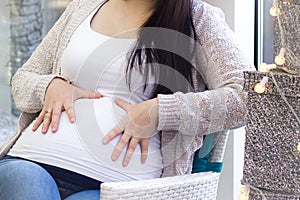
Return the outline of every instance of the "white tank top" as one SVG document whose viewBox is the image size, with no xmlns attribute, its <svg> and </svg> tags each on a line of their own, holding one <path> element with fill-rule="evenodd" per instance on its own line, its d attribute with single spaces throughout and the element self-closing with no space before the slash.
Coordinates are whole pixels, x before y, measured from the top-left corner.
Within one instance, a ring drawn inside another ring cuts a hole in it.
<svg viewBox="0 0 300 200">
<path fill-rule="evenodd" d="M 41 127 L 35 132 L 31 131 L 33 123 L 24 131 L 19 139 L 10 151 L 8 155 L 20 157 L 70 170 L 104 182 L 114 181 L 140 180 L 160 177 L 162 172 L 162 158 L 160 148 L 160 137 L 156 133 L 150 140 L 148 158 L 146 164 L 141 164 L 140 159 L 140 146 L 137 146 L 131 161 L 127 167 L 122 167 L 122 161 L 125 152 L 124 150 L 119 159 L 115 162 L 110 159 L 114 148 L 118 141 L 119 137 L 107 145 L 102 145 L 102 140 L 105 134 L 109 132 L 126 113 L 114 103 L 114 98 L 117 97 L 132 103 L 138 103 L 146 100 L 150 98 L 151 92 L 149 88 L 144 92 L 144 83 L 143 78 L 138 70 L 133 70 L 132 75 L 130 89 L 126 81 L 127 51 L 131 50 L 136 41 L 133 39 L 113 39 L 109 37 L 93 31 L 90 25 L 90 22 L 97 9 L 96 9 L 75 31 L 62 57 L 62 75 L 68 78 L 73 84 L 83 88 L 98 90 L 104 97 L 96 100 L 88 99 L 81 99 L 74 102 L 74 107 L 76 119 L 76 123 L 71 124 L 65 112 L 62 113 L 58 131 L 54 135 L 50 130 L 45 135 L 41 133 Z M 149 77 L 149 81 L 153 81 L 154 77 Z"/>
</svg>

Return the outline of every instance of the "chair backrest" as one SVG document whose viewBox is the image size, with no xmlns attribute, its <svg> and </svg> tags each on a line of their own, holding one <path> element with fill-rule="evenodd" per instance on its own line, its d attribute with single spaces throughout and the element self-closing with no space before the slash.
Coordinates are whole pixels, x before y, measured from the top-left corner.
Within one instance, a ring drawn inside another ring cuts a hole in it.
<svg viewBox="0 0 300 200">
<path fill-rule="evenodd" d="M 226 146 L 229 132 L 227 131 L 225 132 L 221 132 L 210 134 L 205 136 L 203 143 L 203 145 L 195 154 L 192 173 L 197 173 L 210 171 L 217 172 L 221 172 L 223 165 L 223 160 Z"/>
</svg>

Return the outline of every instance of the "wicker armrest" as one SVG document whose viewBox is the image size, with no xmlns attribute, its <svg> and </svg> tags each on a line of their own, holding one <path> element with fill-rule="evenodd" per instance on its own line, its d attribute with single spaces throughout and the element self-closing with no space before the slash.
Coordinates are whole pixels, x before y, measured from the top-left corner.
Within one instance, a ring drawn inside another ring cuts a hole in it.
<svg viewBox="0 0 300 200">
<path fill-rule="evenodd" d="M 196 174 L 184 175 L 172 177 L 162 178 L 147 180 L 140 181 L 118 182 L 113 182 L 105 183 L 101 184 L 101 200 L 108 200 L 123 199 L 130 200 L 151 199 L 156 200 L 175 199 L 200 200 L 198 199 L 209 200 L 215 200 L 217 195 L 217 190 L 220 173 L 205 172 Z"/>
</svg>

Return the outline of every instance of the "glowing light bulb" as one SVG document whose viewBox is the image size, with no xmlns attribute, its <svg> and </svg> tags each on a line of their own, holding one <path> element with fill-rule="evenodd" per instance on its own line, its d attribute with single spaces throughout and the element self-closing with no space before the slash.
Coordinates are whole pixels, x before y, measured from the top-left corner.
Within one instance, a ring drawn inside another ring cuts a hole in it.
<svg viewBox="0 0 300 200">
<path fill-rule="evenodd" d="M 240 189 L 240 191 L 239 200 L 249 200 L 249 196 L 250 190 L 249 186 L 242 185 Z"/>
<path fill-rule="evenodd" d="M 290 0 L 285 0 L 284 2 L 283 0 L 283 4 L 285 4 L 289 5 L 293 2 Z"/>
<path fill-rule="evenodd" d="M 273 0 L 273 5 L 270 10 L 270 15 L 275 17 L 276 16 L 280 15 L 281 13 L 281 11 L 278 5 L 278 0 Z"/>
<path fill-rule="evenodd" d="M 281 48 L 280 52 L 275 58 L 275 63 L 278 65 L 283 65 L 285 62 L 286 61 L 285 56 L 285 52 L 286 52 L 285 48 Z"/>
<path fill-rule="evenodd" d="M 254 90 L 255 92 L 260 94 L 264 93 L 266 89 L 266 85 L 269 79 L 268 77 L 264 77 L 261 81 L 261 82 L 256 84 L 254 88 Z"/>
<path fill-rule="evenodd" d="M 258 68 L 258 71 L 261 72 L 262 72 L 266 73 L 271 71 L 272 70 L 277 68 L 276 64 L 273 64 L 261 63 Z"/>
<path fill-rule="evenodd" d="M 277 6 L 272 6 L 270 10 L 270 15 L 274 17 L 275 17 L 281 14 L 281 11 L 279 7 Z"/>
</svg>

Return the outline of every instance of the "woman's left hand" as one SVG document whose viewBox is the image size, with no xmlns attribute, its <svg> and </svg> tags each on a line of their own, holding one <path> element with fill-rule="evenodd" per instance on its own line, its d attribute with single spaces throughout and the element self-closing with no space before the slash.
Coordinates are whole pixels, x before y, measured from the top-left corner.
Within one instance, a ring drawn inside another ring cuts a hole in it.
<svg viewBox="0 0 300 200">
<path fill-rule="evenodd" d="M 116 146 L 112 154 L 112 160 L 114 161 L 118 159 L 124 148 L 128 145 L 125 156 L 122 163 L 124 167 L 128 165 L 131 158 L 136 148 L 137 144 L 140 144 L 141 150 L 141 163 L 144 164 L 147 160 L 149 140 L 153 135 L 156 131 L 158 123 L 158 99 L 156 98 L 137 104 L 131 104 L 120 99 L 116 99 L 116 104 L 127 112 L 126 116 L 120 121 L 118 125 L 113 128 L 104 138 L 103 143 L 107 144 L 111 141 L 116 137 L 122 134 L 122 136 Z"/>
</svg>

